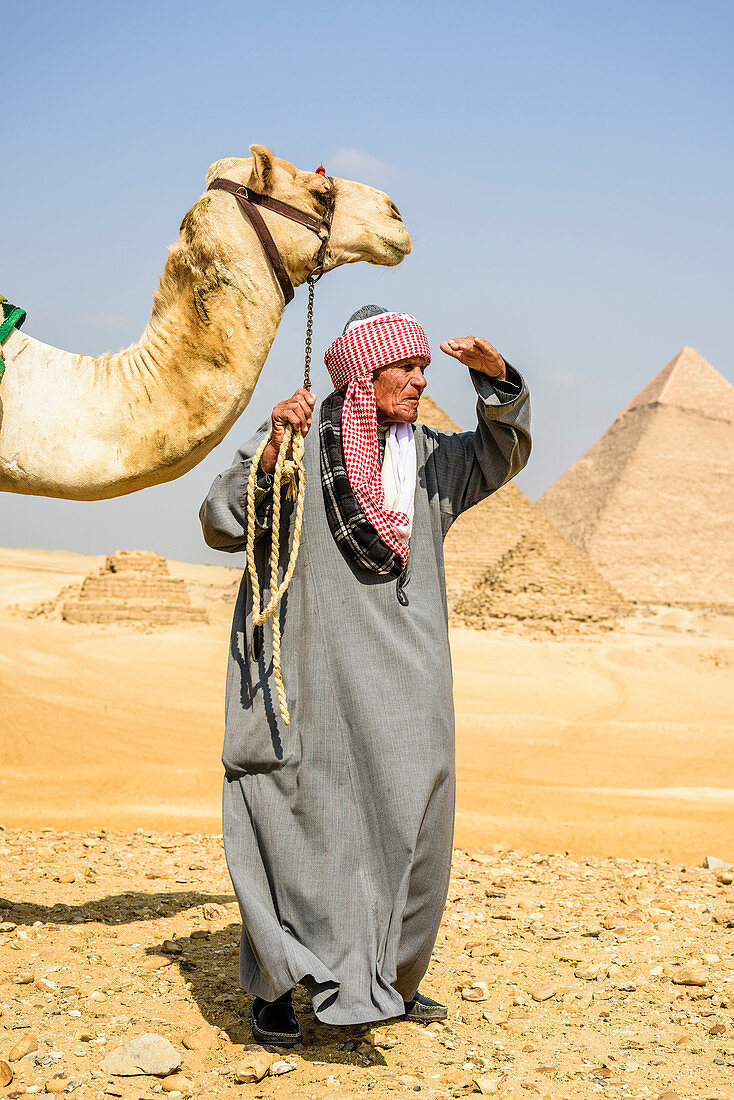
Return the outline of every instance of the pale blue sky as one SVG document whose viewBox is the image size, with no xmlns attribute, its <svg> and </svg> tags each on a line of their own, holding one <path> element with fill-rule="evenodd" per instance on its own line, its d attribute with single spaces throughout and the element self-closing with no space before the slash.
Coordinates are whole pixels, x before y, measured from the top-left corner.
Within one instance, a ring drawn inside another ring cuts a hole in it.
<svg viewBox="0 0 734 1100">
<path fill-rule="evenodd" d="M 472 389 L 461 368 L 437 351 L 440 339 L 472 332 L 485 335 L 527 376 L 533 394 L 535 450 L 517 484 L 534 499 L 599 437 L 627 401 L 685 344 L 693 346 L 729 380 L 734 381 L 732 301 L 732 51 L 734 7 L 725 2 L 391 3 L 186 3 L 28 3 L 8 9 L 3 22 L 0 292 L 29 311 L 25 332 L 62 348 L 95 354 L 136 340 L 148 317 L 152 292 L 183 214 L 203 190 L 207 165 L 225 155 L 246 155 L 250 142 L 263 142 L 301 167 L 317 166 L 382 187 L 395 199 L 413 236 L 414 253 L 393 271 L 361 265 L 333 272 L 318 288 L 315 347 L 321 354 L 353 309 L 368 300 L 412 312 L 423 320 L 434 348 L 428 391 L 464 426 L 473 426 Z M 224 441 L 201 465 L 177 482 L 113 501 L 88 504 L 0 494 L 0 545 L 60 548 L 91 552 L 147 547 L 180 559 L 229 562 L 203 546 L 196 512 L 213 478 L 279 399 L 300 384 L 305 300 L 302 290 L 288 310 L 251 405 Z M 314 381 L 319 396 L 329 388 L 319 353 Z"/>
</svg>

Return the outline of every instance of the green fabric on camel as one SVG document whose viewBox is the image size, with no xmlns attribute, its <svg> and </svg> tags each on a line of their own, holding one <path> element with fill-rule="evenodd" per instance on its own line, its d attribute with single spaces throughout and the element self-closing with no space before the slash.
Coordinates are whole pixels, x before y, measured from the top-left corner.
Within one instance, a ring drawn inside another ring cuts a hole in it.
<svg viewBox="0 0 734 1100">
<path fill-rule="evenodd" d="M 4 296 L 0 295 L 0 309 L 2 312 L 2 320 L 0 323 L 0 347 L 9 335 L 13 328 L 20 328 L 26 317 L 26 311 L 10 303 Z M 5 370 L 5 361 L 0 353 L 0 381 L 2 380 Z"/>
</svg>

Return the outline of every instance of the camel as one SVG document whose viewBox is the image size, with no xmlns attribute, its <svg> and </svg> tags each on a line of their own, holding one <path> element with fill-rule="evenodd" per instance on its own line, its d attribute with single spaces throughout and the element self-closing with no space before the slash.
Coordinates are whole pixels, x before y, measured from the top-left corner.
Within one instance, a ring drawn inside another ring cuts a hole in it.
<svg viewBox="0 0 734 1100">
<path fill-rule="evenodd" d="M 199 463 L 225 435 L 248 404 L 276 334 L 284 306 L 283 293 L 254 230 L 230 193 L 219 190 L 206 192 L 185 215 L 177 242 L 170 248 L 149 321 L 139 341 L 119 353 L 94 357 L 64 352 L 14 329 L 1 348 L 7 366 L 0 387 L 0 491 L 83 500 L 111 498 L 177 478 Z M 360 183 L 299 170 L 261 145 L 251 145 L 249 158 L 226 158 L 210 166 L 206 183 L 223 176 L 322 218 L 333 185 L 337 197 L 332 231 L 323 270 L 360 261 L 387 266 L 400 263 L 412 246 L 398 209 L 385 193 Z M 321 242 L 311 231 L 270 211 L 262 211 L 294 286 L 304 283 L 313 266 Z"/>
</svg>

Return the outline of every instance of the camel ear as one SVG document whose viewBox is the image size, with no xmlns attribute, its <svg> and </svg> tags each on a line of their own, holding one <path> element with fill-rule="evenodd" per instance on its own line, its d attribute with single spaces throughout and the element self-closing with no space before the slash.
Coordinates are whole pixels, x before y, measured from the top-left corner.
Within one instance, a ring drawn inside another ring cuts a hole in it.
<svg viewBox="0 0 734 1100">
<path fill-rule="evenodd" d="M 250 149 L 253 159 L 253 174 L 251 180 L 252 189 L 265 193 L 271 193 L 273 186 L 274 163 L 275 159 L 273 154 L 267 147 L 260 145 L 251 145 Z"/>
</svg>

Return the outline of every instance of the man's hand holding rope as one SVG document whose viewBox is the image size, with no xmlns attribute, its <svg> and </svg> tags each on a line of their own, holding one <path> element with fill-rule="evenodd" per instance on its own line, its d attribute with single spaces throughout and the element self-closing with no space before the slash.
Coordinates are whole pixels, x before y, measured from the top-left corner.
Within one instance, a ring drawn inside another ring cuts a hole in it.
<svg viewBox="0 0 734 1100">
<path fill-rule="evenodd" d="M 261 457 L 260 466 L 263 471 L 271 475 L 274 471 L 286 427 L 289 423 L 295 430 L 300 430 L 305 437 L 311 426 L 313 410 L 317 398 L 304 388 L 299 388 L 292 397 L 279 403 L 273 408 L 271 416 L 271 438 Z"/>
</svg>

